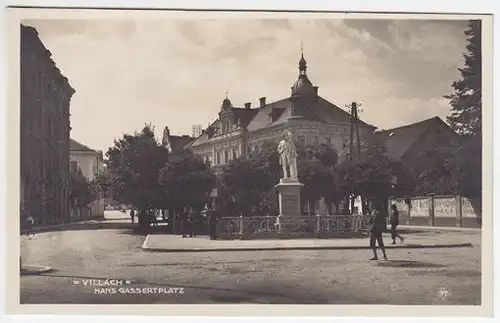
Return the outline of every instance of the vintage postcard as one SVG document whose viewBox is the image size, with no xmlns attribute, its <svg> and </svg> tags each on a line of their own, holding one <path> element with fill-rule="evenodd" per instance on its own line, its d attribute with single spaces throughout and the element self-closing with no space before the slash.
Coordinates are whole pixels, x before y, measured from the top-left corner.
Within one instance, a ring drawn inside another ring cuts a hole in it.
<svg viewBox="0 0 500 323">
<path fill-rule="evenodd" d="M 487 317 L 492 315 L 492 154 L 492 15 L 354 14 L 291 12 L 263 12 L 9 8 L 8 13 L 9 175 L 8 262 L 9 314 L 79 314 L 331 316 L 424 316 Z"/>
</svg>

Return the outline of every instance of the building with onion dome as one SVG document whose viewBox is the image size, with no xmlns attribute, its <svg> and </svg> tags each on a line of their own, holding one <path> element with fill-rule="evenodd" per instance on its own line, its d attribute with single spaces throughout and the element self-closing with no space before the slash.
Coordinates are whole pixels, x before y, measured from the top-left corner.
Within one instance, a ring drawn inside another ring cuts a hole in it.
<svg viewBox="0 0 500 323">
<path fill-rule="evenodd" d="M 189 143 L 187 147 L 211 163 L 217 169 L 227 164 L 232 160 L 242 156 L 246 156 L 252 151 L 258 148 L 263 142 L 272 141 L 278 142 L 285 128 L 292 132 L 299 143 L 304 145 L 318 143 L 324 143 L 333 147 L 341 154 L 345 153 L 348 145 L 350 133 L 350 114 L 340 108 L 319 95 L 318 86 L 313 85 L 307 75 L 307 63 L 302 53 L 299 63 L 299 75 L 292 87 L 290 96 L 273 102 L 267 102 L 265 97 L 260 98 L 259 106 L 252 108 L 250 103 L 244 103 L 243 107 L 234 105 L 228 97 L 224 98 L 217 119 L 202 131 L 201 135 Z M 375 127 L 360 121 L 360 137 L 373 132 Z"/>
</svg>

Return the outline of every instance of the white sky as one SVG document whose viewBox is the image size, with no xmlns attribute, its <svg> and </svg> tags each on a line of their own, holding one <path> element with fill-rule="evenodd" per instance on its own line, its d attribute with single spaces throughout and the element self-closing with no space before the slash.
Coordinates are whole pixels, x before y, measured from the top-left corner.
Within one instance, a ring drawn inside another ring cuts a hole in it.
<svg viewBox="0 0 500 323">
<path fill-rule="evenodd" d="M 446 117 L 451 109 L 443 95 L 451 93 L 451 84 L 458 75 L 457 69 L 463 65 L 466 21 L 392 20 L 337 20 L 329 19 L 303 20 L 240 19 L 218 20 L 116 20 L 31 20 L 23 23 L 36 27 L 43 43 L 53 54 L 53 59 L 76 91 L 71 104 L 71 137 L 92 148 L 106 151 L 116 138 L 139 129 L 147 122 L 154 124 L 158 138 L 167 124 L 173 134 L 192 134 L 192 125 L 200 124 L 204 127 L 215 119 L 226 90 L 234 105 L 243 106 L 244 102 L 252 102 L 252 106 L 257 106 L 259 97 L 266 96 L 269 102 L 289 96 L 291 86 L 297 78 L 300 53 L 300 42 L 304 41 L 304 55 L 308 63 L 308 75 L 312 82 L 319 87 L 319 95 L 341 107 L 353 101 L 362 102 L 363 111 L 359 116 L 365 121 L 381 128 L 394 127 L 435 116 Z"/>
</svg>

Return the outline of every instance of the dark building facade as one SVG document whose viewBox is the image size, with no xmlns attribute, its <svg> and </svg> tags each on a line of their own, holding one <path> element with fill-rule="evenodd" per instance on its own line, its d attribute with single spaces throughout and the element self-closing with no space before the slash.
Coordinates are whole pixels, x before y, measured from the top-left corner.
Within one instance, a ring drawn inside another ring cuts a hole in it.
<svg viewBox="0 0 500 323">
<path fill-rule="evenodd" d="M 32 27 L 21 25 L 21 49 L 20 53 L 21 77 L 20 137 L 21 211 L 21 221 L 29 215 L 35 219 L 36 224 L 54 224 L 68 222 L 70 214 L 68 200 L 69 191 L 70 131 L 70 101 L 75 91 L 57 67 L 51 58 L 51 54 L 38 37 L 38 32 Z"/>
</svg>

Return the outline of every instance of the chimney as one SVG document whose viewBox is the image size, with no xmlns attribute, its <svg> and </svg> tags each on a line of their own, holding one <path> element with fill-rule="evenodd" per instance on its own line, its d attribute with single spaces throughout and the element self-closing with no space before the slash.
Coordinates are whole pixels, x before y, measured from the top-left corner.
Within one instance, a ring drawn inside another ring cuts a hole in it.
<svg viewBox="0 0 500 323">
<path fill-rule="evenodd" d="M 317 97 L 318 94 L 318 86 L 314 86 L 314 92 Z"/>
<path fill-rule="evenodd" d="M 251 102 L 248 102 L 244 104 L 244 105 L 246 109 L 250 109 L 251 107 Z"/>
<path fill-rule="evenodd" d="M 266 104 L 266 97 L 262 97 L 258 100 L 260 100 L 260 106 L 261 108 L 265 106 Z"/>
</svg>

